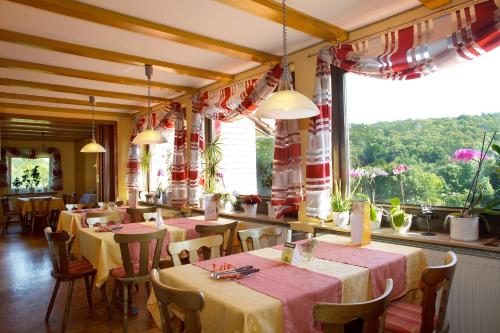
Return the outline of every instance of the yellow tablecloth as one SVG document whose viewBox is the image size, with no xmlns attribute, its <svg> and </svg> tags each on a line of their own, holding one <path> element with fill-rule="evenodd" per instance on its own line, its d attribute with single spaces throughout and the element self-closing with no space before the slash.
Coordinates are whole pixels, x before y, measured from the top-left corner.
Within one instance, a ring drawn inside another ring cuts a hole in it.
<svg viewBox="0 0 500 333">
<path fill-rule="evenodd" d="M 16 201 L 16 209 L 21 215 L 25 215 L 31 212 L 32 210 L 30 199 L 29 197 L 25 197 L 21 198 L 17 198 Z M 49 208 L 51 210 L 57 210 L 61 211 L 65 209 L 64 201 L 60 198 L 52 197 Z M 40 197 L 35 197 L 38 198 L 42 198 Z"/>
<path fill-rule="evenodd" d="M 244 286 L 234 281 L 222 281 L 210 279 L 208 271 L 193 265 L 185 265 L 162 270 L 160 274 L 160 280 L 172 287 L 202 290 L 205 297 L 205 305 L 201 313 L 202 332 L 283 332 L 282 311 L 281 301 Z M 335 276 L 342 280 L 343 292 L 343 303 L 349 303 L 369 300 L 371 293 L 370 271 L 366 268 L 316 258 L 311 262 L 301 262 L 298 266 L 325 274 Z M 375 242 L 371 242 L 366 248 L 379 250 L 401 254 L 406 256 L 407 267 L 406 272 L 407 290 L 418 286 L 422 270 L 427 266 L 426 258 L 423 250 L 418 248 Z M 281 251 L 270 248 L 265 248 L 251 253 L 265 258 L 280 261 Z M 317 238 L 322 241 L 343 245 L 349 245 L 350 239 L 346 237 L 331 235 L 324 235 Z M 160 324 L 159 311 L 153 293 L 148 302 L 148 308 L 157 324 Z"/>
<path fill-rule="evenodd" d="M 61 211 L 58 222 L 57 228 L 58 232 L 63 230 L 67 232 L 71 235 L 77 234 L 77 230 L 81 228 L 82 216 L 80 213 L 71 211 Z M 115 212 L 118 214 L 124 213 L 127 208 L 120 208 Z M 99 209 L 95 209 L 94 212 L 102 211 Z"/>
</svg>

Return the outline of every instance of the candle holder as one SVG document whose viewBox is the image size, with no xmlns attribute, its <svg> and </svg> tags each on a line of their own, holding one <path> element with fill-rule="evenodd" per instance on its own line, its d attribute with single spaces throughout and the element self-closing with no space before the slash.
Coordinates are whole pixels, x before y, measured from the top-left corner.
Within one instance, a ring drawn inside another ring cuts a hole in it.
<svg viewBox="0 0 500 333">
<path fill-rule="evenodd" d="M 421 209 L 422 213 L 426 218 L 427 227 L 427 231 L 425 232 L 420 233 L 425 236 L 436 236 L 436 233 L 430 232 L 430 222 L 432 215 L 432 208 L 434 208 L 430 205 L 421 205 Z"/>
</svg>

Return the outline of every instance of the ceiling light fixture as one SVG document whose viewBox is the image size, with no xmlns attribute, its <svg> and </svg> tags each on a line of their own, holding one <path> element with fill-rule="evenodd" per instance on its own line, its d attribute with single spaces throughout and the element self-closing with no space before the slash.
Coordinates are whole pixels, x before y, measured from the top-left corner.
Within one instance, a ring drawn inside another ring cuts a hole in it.
<svg viewBox="0 0 500 333">
<path fill-rule="evenodd" d="M 288 61 L 286 13 L 287 14 L 286 0 L 282 0 L 283 18 L 283 52 L 284 56 L 282 61 L 283 71 L 277 92 L 271 94 L 261 105 L 256 111 L 255 116 L 268 119 L 297 119 L 313 117 L 319 114 L 320 112 L 316 105 L 309 99 L 301 93 L 294 91 Z"/>
<path fill-rule="evenodd" d="M 47 151 L 47 150 L 44 143 L 44 133 L 42 130 L 42 138 L 41 147 L 38 153 L 36 154 L 36 158 L 50 158 L 51 156 Z"/>
<path fill-rule="evenodd" d="M 165 143 L 166 139 L 163 134 L 159 131 L 153 129 L 152 126 L 150 114 L 151 112 L 151 107 L 150 102 L 151 98 L 150 87 L 150 83 L 153 72 L 153 67 L 150 65 L 145 65 L 145 72 L 148 79 L 148 114 L 146 115 L 147 119 L 147 128 L 136 136 L 132 142 L 134 144 L 158 144 Z"/>
<path fill-rule="evenodd" d="M 91 142 L 85 145 L 80 151 L 80 152 L 85 153 L 104 153 L 106 152 L 105 148 L 96 142 L 95 137 L 95 126 L 94 124 L 95 112 L 94 108 L 95 104 L 95 100 L 94 96 L 89 96 L 89 100 L 92 106 L 92 137 Z"/>
</svg>

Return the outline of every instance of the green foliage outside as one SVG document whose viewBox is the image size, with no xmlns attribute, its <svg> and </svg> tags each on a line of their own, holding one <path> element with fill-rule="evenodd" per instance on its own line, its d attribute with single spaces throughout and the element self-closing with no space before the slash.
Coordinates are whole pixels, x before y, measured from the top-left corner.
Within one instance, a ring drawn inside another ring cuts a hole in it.
<svg viewBox="0 0 500 333">
<path fill-rule="evenodd" d="M 449 160 L 457 149 L 468 148 L 480 149 L 484 130 L 490 135 L 500 129 L 500 112 L 475 116 L 463 115 L 457 118 L 441 118 L 417 120 L 407 120 L 369 124 L 350 124 L 349 132 L 351 163 L 351 169 L 369 167 L 381 167 L 389 173 L 389 177 L 378 177 L 376 183 L 377 202 L 388 202 L 392 197 L 401 195 L 397 179 L 392 176 L 392 169 L 399 164 L 407 164 L 411 170 L 404 175 L 405 187 L 405 202 L 412 204 L 431 204 L 437 206 L 462 206 L 477 166 L 476 163 L 461 164 Z M 484 204 L 500 199 L 500 175 L 496 171 L 495 160 L 493 158 L 485 163 L 480 182 L 483 188 Z"/>
<path fill-rule="evenodd" d="M 272 171 L 274 155 L 274 137 L 261 135 L 256 137 L 256 156 L 257 178 L 257 182 L 258 194 L 262 196 L 271 196 L 272 178 Z"/>
<path fill-rule="evenodd" d="M 25 174 L 25 170 L 32 170 L 36 167 L 40 175 L 40 181 L 36 188 L 41 188 L 48 187 L 49 185 L 50 158 L 38 158 L 34 159 L 13 157 L 11 160 L 11 188 L 14 189 L 14 182 L 17 177 L 21 181 L 23 181 L 23 174 Z M 23 184 L 22 187 L 28 188 L 31 186 Z M 30 171 L 27 177 L 31 177 L 31 171 Z"/>
</svg>

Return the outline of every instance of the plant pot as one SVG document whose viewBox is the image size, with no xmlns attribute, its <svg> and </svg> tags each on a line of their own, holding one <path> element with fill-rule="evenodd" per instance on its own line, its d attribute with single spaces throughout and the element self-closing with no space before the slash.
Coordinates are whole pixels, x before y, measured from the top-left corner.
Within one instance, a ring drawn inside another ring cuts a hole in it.
<svg viewBox="0 0 500 333">
<path fill-rule="evenodd" d="M 349 211 L 345 211 L 343 212 L 332 212 L 332 216 L 334 225 L 345 227 L 349 224 L 349 219 L 350 213 Z"/>
<path fill-rule="evenodd" d="M 233 205 L 230 200 L 226 200 L 228 201 L 220 201 L 219 206 L 220 210 L 226 212 L 233 212 Z"/>
<path fill-rule="evenodd" d="M 479 237 L 479 217 L 460 217 L 456 216 L 448 215 L 445 220 L 450 222 L 450 237 L 453 239 L 463 241 L 476 241 Z"/>
<path fill-rule="evenodd" d="M 394 229 L 400 234 L 405 234 L 410 230 L 412 223 L 412 219 L 413 215 L 411 214 L 404 214 L 404 219 L 400 222 L 393 219 L 393 216 L 391 216 L 391 223 Z"/>
<path fill-rule="evenodd" d="M 219 202 L 220 196 L 216 194 L 205 194 L 203 198 L 204 206 L 204 214 L 205 220 L 218 220 L 219 214 Z"/>
<path fill-rule="evenodd" d="M 370 228 L 371 230 L 375 230 L 380 229 L 383 212 L 382 210 L 378 209 L 376 209 L 376 220 L 374 221 L 370 221 Z"/>
<path fill-rule="evenodd" d="M 248 204 L 244 203 L 243 206 L 244 210 L 246 215 L 252 216 L 256 216 L 257 212 L 257 204 Z"/>
</svg>

